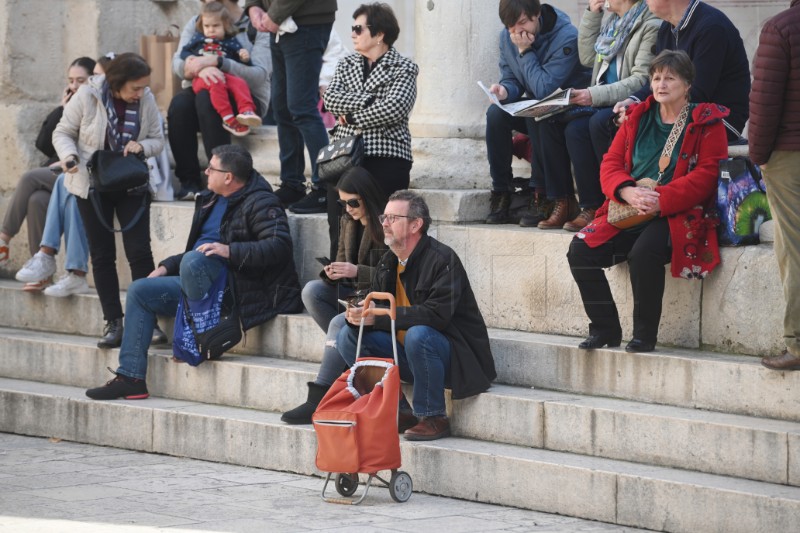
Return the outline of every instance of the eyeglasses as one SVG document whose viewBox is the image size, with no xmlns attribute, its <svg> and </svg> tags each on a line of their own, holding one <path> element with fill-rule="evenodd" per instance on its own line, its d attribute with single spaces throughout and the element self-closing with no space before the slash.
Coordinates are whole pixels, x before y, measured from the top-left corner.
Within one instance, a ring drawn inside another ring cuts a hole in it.
<svg viewBox="0 0 800 533">
<path fill-rule="evenodd" d="M 230 171 L 222 169 L 218 169 L 213 167 L 209 165 L 207 168 L 207 171 L 214 171 L 224 173 L 229 173 Z"/>
<path fill-rule="evenodd" d="M 360 25 L 353 25 L 350 30 L 358 36 L 359 36 L 361 35 L 365 27 L 370 28 L 373 26 L 369 25 L 364 26 L 359 24 Z"/>
<path fill-rule="evenodd" d="M 398 218 L 404 218 L 413 219 L 418 217 L 415 217 L 406 215 L 386 214 L 382 214 L 378 216 L 379 223 L 383 224 L 388 221 L 389 224 L 392 224 L 397 221 Z"/>
<path fill-rule="evenodd" d="M 359 200 L 355 198 L 352 199 L 347 200 L 339 199 L 337 201 L 338 205 L 342 207 L 342 208 L 346 208 L 348 206 L 354 209 L 358 209 L 361 205 Z"/>
</svg>

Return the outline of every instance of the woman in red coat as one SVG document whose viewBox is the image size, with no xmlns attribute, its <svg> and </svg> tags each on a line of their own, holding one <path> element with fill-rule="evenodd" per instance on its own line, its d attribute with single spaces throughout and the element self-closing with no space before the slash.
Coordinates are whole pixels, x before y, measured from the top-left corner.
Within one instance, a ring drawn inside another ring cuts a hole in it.
<svg viewBox="0 0 800 533">
<path fill-rule="evenodd" d="M 720 261 L 713 221 L 704 208 L 712 202 L 716 190 L 719 160 L 727 158 L 726 134 L 722 120 L 728 113 L 726 108 L 713 104 L 689 104 L 689 90 L 695 74 L 692 62 L 684 51 L 663 51 L 651 64 L 650 73 L 653 96 L 629 110 L 628 116 L 601 165 L 601 186 L 607 198 L 593 222 L 576 234 L 567 256 L 590 322 L 588 338 L 578 346 L 583 349 L 620 346 L 622 333 L 617 310 L 603 269 L 628 260 L 634 301 L 633 320 L 633 337 L 626 347 L 627 352 L 647 352 L 655 350 L 664 289 L 664 264 L 672 263 L 671 272 L 674 277 L 704 278 Z M 654 218 L 627 229 L 619 229 L 608 222 L 609 201 L 629 205 Z M 637 185 L 638 179 L 660 177 L 654 189 Z M 675 145 L 668 158 L 665 146 Z M 672 134 L 674 142 L 667 142 Z"/>
</svg>

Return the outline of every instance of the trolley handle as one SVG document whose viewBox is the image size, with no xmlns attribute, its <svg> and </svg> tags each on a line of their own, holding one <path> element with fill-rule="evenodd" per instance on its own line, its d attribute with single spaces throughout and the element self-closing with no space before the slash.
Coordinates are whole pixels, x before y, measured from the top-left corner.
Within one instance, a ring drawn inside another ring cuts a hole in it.
<svg viewBox="0 0 800 533">
<path fill-rule="evenodd" d="M 365 298 L 363 304 L 364 310 L 362 314 L 363 317 L 372 316 L 377 316 L 386 315 L 390 317 L 392 321 L 396 321 L 396 305 L 394 295 L 387 292 L 370 292 Z M 374 300 L 389 300 L 390 308 L 371 308 L 370 303 Z"/>
</svg>

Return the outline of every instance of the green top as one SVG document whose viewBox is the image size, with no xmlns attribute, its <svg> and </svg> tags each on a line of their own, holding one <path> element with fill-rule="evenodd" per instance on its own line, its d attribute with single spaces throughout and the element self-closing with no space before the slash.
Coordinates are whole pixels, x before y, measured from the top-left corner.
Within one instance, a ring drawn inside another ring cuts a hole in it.
<svg viewBox="0 0 800 533">
<path fill-rule="evenodd" d="M 632 169 L 631 176 L 636 180 L 646 177 L 657 180 L 659 172 L 659 159 L 674 124 L 664 124 L 660 116 L 660 104 L 656 103 L 641 117 L 635 142 L 632 160 Z M 664 173 L 660 184 L 664 185 L 671 181 L 676 165 L 685 133 L 685 126 L 672 152 L 670 162 Z M 687 126 L 692 120 L 691 113 L 696 104 L 690 104 L 689 115 L 687 119 Z"/>
</svg>

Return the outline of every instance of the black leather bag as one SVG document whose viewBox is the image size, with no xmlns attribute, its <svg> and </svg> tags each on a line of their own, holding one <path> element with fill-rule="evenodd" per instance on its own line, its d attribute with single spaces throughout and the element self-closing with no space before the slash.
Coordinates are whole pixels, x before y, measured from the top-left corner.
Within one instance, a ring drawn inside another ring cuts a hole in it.
<svg viewBox="0 0 800 533">
<path fill-rule="evenodd" d="M 87 165 L 91 186 L 98 192 L 118 192 L 135 190 L 147 187 L 149 180 L 149 168 L 142 154 L 130 154 L 126 156 L 121 152 L 102 150 L 97 150 L 92 155 Z"/>
<path fill-rule="evenodd" d="M 193 334 L 200 357 L 195 366 L 204 360 L 218 359 L 242 340 L 242 335 L 241 323 L 235 293 L 234 276 L 228 273 L 223 291 L 219 319 L 216 325 L 202 332 L 198 333 L 188 305 L 186 296 L 183 292 L 184 304 L 183 308 L 185 319 Z"/>
<path fill-rule="evenodd" d="M 327 183 L 336 184 L 343 173 L 350 169 L 361 165 L 364 155 L 364 143 L 361 133 L 356 135 L 343 138 L 331 143 L 320 150 L 317 159 L 317 174 L 322 182 Z"/>
</svg>

